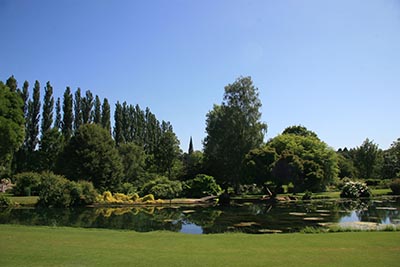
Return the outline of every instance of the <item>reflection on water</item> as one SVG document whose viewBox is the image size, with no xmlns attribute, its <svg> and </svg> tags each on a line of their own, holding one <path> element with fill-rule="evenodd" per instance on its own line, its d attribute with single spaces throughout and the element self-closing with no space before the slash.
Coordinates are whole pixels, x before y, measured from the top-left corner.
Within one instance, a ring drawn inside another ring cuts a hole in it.
<svg viewBox="0 0 400 267">
<path fill-rule="evenodd" d="M 6 224 L 44 225 L 53 226 L 66 226 L 92 228 L 127 229 L 142 232 L 161 230 L 197 234 L 232 232 L 260 233 L 283 232 L 298 232 L 308 226 L 319 227 L 325 223 L 361 222 L 374 222 L 384 224 L 400 224 L 400 198 L 385 198 L 385 199 L 365 201 L 351 201 L 333 200 L 302 202 L 292 202 L 272 204 L 262 203 L 246 203 L 234 205 L 227 207 L 177 207 L 173 206 L 153 207 L 124 207 L 102 208 L 62 209 L 19 208 L 0 210 L 0 224 Z"/>
</svg>

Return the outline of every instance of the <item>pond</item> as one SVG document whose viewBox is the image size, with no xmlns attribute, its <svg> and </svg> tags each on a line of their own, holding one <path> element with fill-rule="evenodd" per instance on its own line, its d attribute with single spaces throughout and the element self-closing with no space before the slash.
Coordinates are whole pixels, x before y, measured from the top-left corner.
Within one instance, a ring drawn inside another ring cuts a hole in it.
<svg viewBox="0 0 400 267">
<path fill-rule="evenodd" d="M 370 222 L 382 224 L 400 224 L 400 198 L 382 198 L 363 201 L 335 200 L 326 200 L 302 202 L 285 202 L 272 204 L 262 203 L 248 203 L 234 204 L 228 207 L 216 206 L 163 206 L 98 208 L 62 209 L 44 209 L 23 207 L 19 208 L 0 210 L 0 224 L 8 224 L 63 226 L 94 228 L 124 229 L 144 232 L 162 230 L 195 234 L 203 234 L 233 232 L 258 233 L 281 233 L 298 232 L 307 227 L 322 227 L 327 223 Z"/>
</svg>

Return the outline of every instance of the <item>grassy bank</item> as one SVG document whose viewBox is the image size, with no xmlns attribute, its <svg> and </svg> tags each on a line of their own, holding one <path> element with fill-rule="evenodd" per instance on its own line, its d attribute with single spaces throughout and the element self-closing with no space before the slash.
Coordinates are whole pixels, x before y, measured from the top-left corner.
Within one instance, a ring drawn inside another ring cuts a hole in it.
<svg viewBox="0 0 400 267">
<path fill-rule="evenodd" d="M 252 235 L 238 234 L 196 235 L 189 235 L 165 232 L 140 233 L 124 231 L 70 228 L 32 227 L 8 225 L 0 225 L 0 266 L 287 266 L 398 266 L 400 259 L 400 233 L 392 232 L 316 234 Z"/>
</svg>

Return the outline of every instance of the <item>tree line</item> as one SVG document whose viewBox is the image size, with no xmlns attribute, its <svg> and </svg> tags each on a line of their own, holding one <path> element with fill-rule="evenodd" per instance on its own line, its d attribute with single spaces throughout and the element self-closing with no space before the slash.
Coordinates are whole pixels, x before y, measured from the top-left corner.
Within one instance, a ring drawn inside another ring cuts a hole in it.
<svg viewBox="0 0 400 267">
<path fill-rule="evenodd" d="M 158 190 L 173 192 L 178 187 L 182 189 L 193 186 L 193 179 L 202 173 L 202 181 L 215 182 L 210 176 L 225 189 L 232 188 L 238 193 L 245 184 L 255 184 L 266 191 L 269 187 L 277 190 L 284 185 L 291 185 L 295 192 L 324 190 L 342 178 L 392 178 L 400 176 L 400 140 L 395 141 L 389 149 L 384 151 L 368 139 L 359 147 L 335 151 L 320 139 L 317 134 L 303 126 L 290 126 L 279 135 L 265 142 L 264 138 L 267 131 L 267 124 L 261 121 L 261 102 L 258 96 L 258 91 L 250 77 L 241 77 L 225 87 L 222 103 L 214 106 L 206 115 L 206 137 L 203 141 L 203 151 L 195 151 L 191 139 L 187 154 L 179 149 L 179 141 L 170 122 L 159 121 L 149 108 L 142 109 L 139 105 L 117 102 L 113 116 L 114 121 L 112 129 L 110 104 L 107 98 L 101 99 L 88 90 L 83 93 L 79 87 L 74 93 L 67 86 L 62 98 L 54 99 L 52 83 L 47 82 L 41 98 L 41 84 L 36 80 L 31 90 L 26 80 L 20 89 L 16 80 L 12 75 L 5 83 L 0 82 L 1 91 L 0 114 L 0 132 L 1 142 L 0 175 L 4 177 L 23 172 L 38 172 L 49 171 L 63 175 L 73 181 L 85 180 L 91 182 L 99 190 L 133 192 L 151 185 Z"/>
</svg>

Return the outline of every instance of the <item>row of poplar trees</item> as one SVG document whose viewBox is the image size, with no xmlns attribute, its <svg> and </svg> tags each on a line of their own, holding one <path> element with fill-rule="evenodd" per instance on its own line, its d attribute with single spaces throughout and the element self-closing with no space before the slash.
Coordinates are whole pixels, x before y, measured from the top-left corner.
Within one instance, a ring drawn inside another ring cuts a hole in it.
<svg viewBox="0 0 400 267">
<path fill-rule="evenodd" d="M 25 138 L 21 147 L 14 156 L 11 171 L 15 173 L 30 171 L 57 171 L 60 155 L 64 148 L 82 125 L 95 124 L 105 129 L 114 140 L 116 148 L 131 143 L 142 147 L 149 161 L 155 171 L 170 176 L 173 165 L 180 153 L 178 140 L 170 123 L 164 121 L 160 122 L 149 108 L 141 109 L 139 105 L 135 106 L 117 102 L 115 107 L 114 118 L 114 128 L 111 130 L 111 116 L 109 100 L 105 97 L 102 102 L 98 95 L 94 96 L 89 89 L 84 94 L 79 87 L 74 93 L 68 86 L 64 92 L 62 99 L 53 97 L 53 88 L 50 82 L 45 83 L 43 99 L 40 94 L 41 88 L 39 81 L 35 81 L 30 98 L 29 84 L 26 80 L 20 90 L 15 79 L 12 75 L 6 82 L 6 86 L 21 96 L 23 103 L 23 112 L 25 119 Z"/>
</svg>

